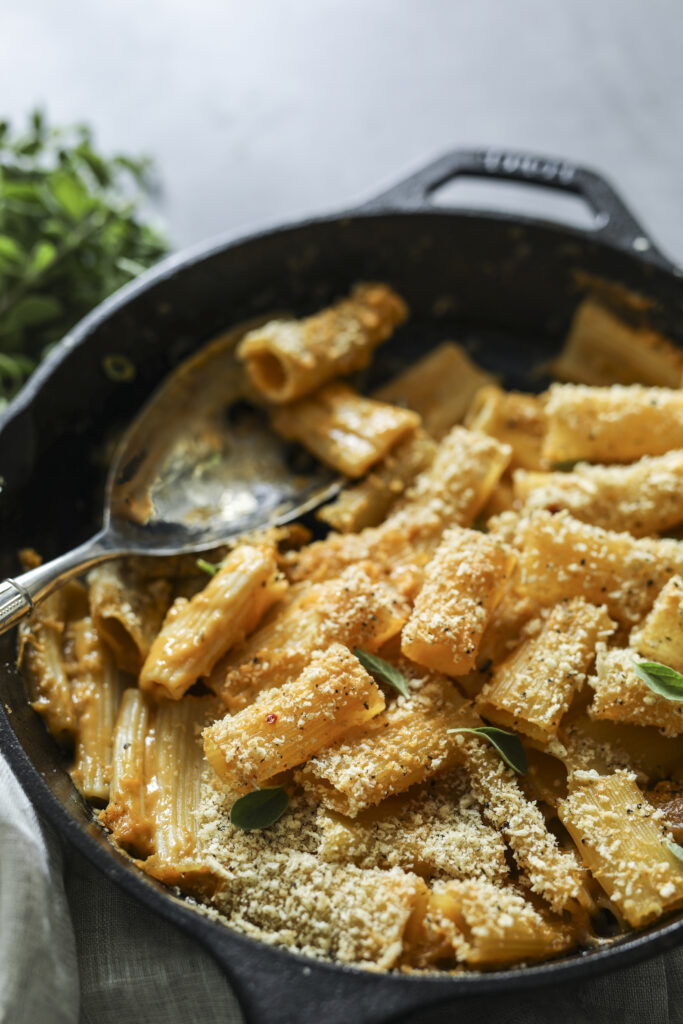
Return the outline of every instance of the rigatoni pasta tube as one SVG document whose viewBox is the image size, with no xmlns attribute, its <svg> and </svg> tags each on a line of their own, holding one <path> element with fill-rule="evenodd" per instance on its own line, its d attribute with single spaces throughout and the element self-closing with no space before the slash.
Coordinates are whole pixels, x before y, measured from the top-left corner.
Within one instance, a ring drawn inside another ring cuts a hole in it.
<svg viewBox="0 0 683 1024">
<path fill-rule="evenodd" d="M 596 771 L 573 773 L 569 797 L 560 806 L 558 815 L 572 837 L 587 867 L 632 927 L 640 927 L 660 916 L 665 911 L 683 904 L 683 865 L 667 847 L 667 833 L 653 807 L 645 798 L 629 772 L 620 770 L 601 778 Z"/>
<path fill-rule="evenodd" d="M 332 534 L 324 540 L 309 545 L 291 557 L 289 572 L 291 579 L 322 579 L 338 575 L 346 565 L 365 558 L 391 571 L 394 578 L 408 577 L 406 587 L 409 591 L 436 548 L 445 528 L 456 525 L 469 526 L 490 496 L 509 462 L 511 448 L 485 435 L 456 426 L 440 443 L 433 463 L 417 477 L 413 485 L 399 498 L 384 523 L 355 535 Z"/>
<path fill-rule="evenodd" d="M 683 354 L 678 346 L 649 328 L 625 323 L 593 298 L 589 296 L 578 306 L 562 351 L 552 365 L 552 372 L 561 380 L 600 386 L 618 383 L 628 385 L 638 383 L 646 385 L 670 386 L 681 378 L 683 370 Z"/>
<path fill-rule="evenodd" d="M 74 782 L 87 798 L 101 801 L 108 800 L 112 768 L 113 735 L 120 703 L 124 689 L 124 684 L 110 652 L 99 636 L 90 617 L 85 618 L 70 625 L 71 640 L 75 659 L 72 668 L 72 693 L 77 723 L 74 763 L 71 772 Z"/>
<path fill-rule="evenodd" d="M 288 586 L 277 570 L 274 550 L 269 544 L 241 545 L 230 554 L 221 568 L 202 591 L 189 600 L 179 597 L 171 608 L 143 666 L 139 682 L 141 688 L 156 695 L 178 700 L 201 676 L 208 675 L 219 658 L 254 629 L 267 609 L 282 596 Z"/>
<path fill-rule="evenodd" d="M 248 333 L 238 346 L 237 355 L 244 362 L 252 383 L 270 402 L 290 402 L 311 392 L 334 377 L 346 375 L 367 365 L 375 347 L 390 336 L 407 315 L 407 308 L 403 300 L 387 285 L 367 283 L 355 286 L 349 297 L 303 320 L 274 320 Z"/>
<path fill-rule="evenodd" d="M 480 389 L 475 395 L 465 418 L 465 426 L 489 435 L 509 445 L 512 450 L 511 466 L 534 470 L 542 467 L 541 450 L 546 428 L 546 417 L 541 399 L 533 395 L 516 392 L 507 392 L 496 386 L 490 385 Z"/>
<path fill-rule="evenodd" d="M 683 389 L 615 385 L 603 388 L 554 384 L 549 389 L 546 402 L 547 430 L 541 455 L 550 463 L 577 460 L 606 463 L 633 461 L 647 455 L 660 455 L 677 448 L 683 448 Z"/>
<path fill-rule="evenodd" d="M 220 911 L 233 922 L 240 921 L 252 934 L 283 946 L 292 946 L 294 937 L 311 953 L 340 962 L 388 970 L 397 965 L 403 950 L 403 939 L 417 900 L 427 889 L 421 879 L 398 868 L 387 870 L 358 868 L 353 865 L 322 864 L 314 854 L 290 849 L 285 853 L 271 852 L 267 843 L 253 859 L 244 860 L 230 856 L 225 880 L 218 890 L 216 901 Z"/>
<path fill-rule="evenodd" d="M 430 892 L 423 923 L 423 931 L 419 941 L 423 947 L 431 948 L 443 957 L 447 949 L 460 962 L 475 967 L 492 967 L 555 956 L 569 948 L 575 942 L 571 930 L 558 918 L 540 912 L 517 891 L 511 887 L 499 886 L 483 880 L 436 881 Z"/>
<path fill-rule="evenodd" d="M 166 580 L 160 579 L 152 580 L 144 578 L 140 572 L 122 560 L 116 560 L 101 565 L 90 571 L 87 578 L 89 593 L 90 612 L 100 635 L 107 641 L 118 665 L 122 670 L 135 674 L 139 672 L 154 640 L 159 631 L 169 604 L 170 586 Z"/>
<path fill-rule="evenodd" d="M 372 396 L 382 401 L 405 406 L 415 411 L 420 415 L 424 429 L 434 438 L 441 439 L 452 427 L 461 422 L 478 388 L 494 383 L 495 377 L 472 361 L 463 347 L 455 343 L 446 341 L 442 343 L 399 375 L 377 390 Z"/>
<path fill-rule="evenodd" d="M 454 685 L 442 677 L 427 677 L 427 681 L 407 699 L 401 698 L 390 705 L 385 712 L 312 757 L 299 774 L 301 784 L 310 798 L 335 811 L 353 817 L 366 808 L 379 803 L 387 796 L 401 792 L 441 771 L 453 766 L 457 759 L 456 743 L 446 730 L 460 723 L 456 712 L 465 702 Z"/>
<path fill-rule="evenodd" d="M 147 766 L 147 780 L 154 793 L 153 814 L 155 829 L 155 852 L 159 861 L 172 865 L 197 855 L 197 825 L 194 812 L 199 805 L 203 758 L 200 732 L 208 714 L 216 710 L 215 698 L 195 698 L 189 697 L 180 702 L 161 701 L 155 710 L 151 748 Z"/>
<path fill-rule="evenodd" d="M 588 680 L 594 691 L 594 697 L 588 711 L 593 718 L 619 722 L 626 722 L 641 726 L 657 726 L 665 736 L 676 736 L 683 732 L 683 701 L 672 701 L 653 692 L 636 673 L 633 662 L 642 660 L 633 648 L 604 650 L 597 655 L 595 675 Z"/>
<path fill-rule="evenodd" d="M 100 816 L 100 820 L 111 831 L 118 844 L 140 856 L 147 856 L 153 851 L 154 823 L 152 811 L 154 797 L 147 790 L 147 781 L 145 772 L 146 746 L 151 727 L 153 711 L 148 697 L 138 689 L 129 688 L 124 692 L 119 711 L 113 738 L 113 764 L 108 806 Z"/>
<path fill-rule="evenodd" d="M 683 544 L 669 539 L 633 538 L 630 534 L 608 531 L 583 523 L 564 512 L 554 515 L 546 511 L 536 511 L 522 521 L 519 530 L 521 549 L 518 559 L 518 590 L 542 604 L 551 605 L 567 597 L 581 596 L 593 604 L 605 604 L 611 617 L 625 626 L 636 625 L 651 608 L 658 593 L 673 575 L 683 573 Z"/>
<path fill-rule="evenodd" d="M 297 680 L 261 694 L 256 702 L 234 716 L 228 716 L 204 731 L 204 747 L 208 760 L 225 785 L 234 793 L 249 791 L 279 773 L 301 764 L 323 747 L 328 746 L 351 727 L 359 725 L 377 715 L 385 706 L 384 697 L 374 681 L 348 649 L 339 644 L 333 644 L 328 650 L 315 655 Z"/>
<path fill-rule="evenodd" d="M 509 874 L 504 840 L 501 835 L 483 820 L 481 810 L 471 798 L 466 774 L 461 768 L 452 772 L 442 773 L 403 793 L 389 798 L 352 819 L 319 807 L 316 821 L 319 832 L 318 856 L 324 861 L 335 863 L 353 863 L 363 868 L 400 866 L 423 877 L 481 878 L 491 881 L 503 881 Z"/>
<path fill-rule="evenodd" d="M 22 622 L 19 628 L 19 664 L 26 671 L 33 707 L 44 719 L 52 735 L 61 741 L 73 740 L 76 732 L 76 715 L 72 699 L 71 685 L 65 662 L 64 647 L 65 625 L 74 611 L 81 618 L 86 612 L 86 593 L 81 584 L 75 582 L 66 584 L 37 605 L 29 619 Z"/>
<path fill-rule="evenodd" d="M 586 673 L 594 658 L 597 644 L 607 639 L 616 627 L 603 608 L 589 604 L 579 597 L 556 605 L 551 609 L 538 636 L 527 639 L 495 670 L 491 682 L 485 685 L 477 700 L 477 709 L 483 717 L 503 727 L 520 731 L 541 742 L 549 741 L 555 735 L 576 691 L 584 682 Z"/>
<path fill-rule="evenodd" d="M 334 502 L 325 505 L 316 513 L 317 518 L 329 524 L 333 529 L 343 533 L 355 532 L 380 523 L 395 501 L 413 481 L 415 477 L 433 462 L 437 448 L 436 442 L 423 430 L 419 428 L 398 442 L 364 479 L 353 486 L 344 487 Z"/>
<path fill-rule="evenodd" d="M 572 905 L 579 895 L 581 870 L 574 856 L 561 850 L 556 838 L 548 828 L 543 814 L 537 805 L 524 795 L 513 772 L 483 739 L 462 733 L 455 736 L 461 759 L 465 763 L 469 776 L 473 794 L 482 806 L 485 819 L 502 832 L 513 853 L 517 865 L 528 881 L 531 891 L 539 895 L 556 911 L 561 911 Z M 468 718 L 457 725 L 474 725 L 469 709 L 463 708 Z"/>
<path fill-rule="evenodd" d="M 212 896 L 223 875 L 205 855 L 200 842 L 198 815 L 204 778 L 210 771 L 203 755 L 201 740 L 201 728 L 214 717 L 217 701 L 212 697 L 186 697 L 179 702 L 161 700 L 154 709 L 152 729 L 147 741 L 146 778 L 154 830 L 154 852 L 144 863 L 144 870 L 168 885 L 182 887 L 185 891 L 202 896 Z"/>
<path fill-rule="evenodd" d="M 438 514 L 442 530 L 451 525 L 469 526 L 487 501 L 510 461 L 511 451 L 509 446 L 483 434 L 456 426 L 441 441 L 432 464 L 418 476 L 414 484 L 400 500 L 387 521 L 387 526 L 398 519 L 399 514 L 418 509 L 429 509 Z"/>
<path fill-rule="evenodd" d="M 372 466 L 384 458 L 396 442 L 406 435 L 414 432 L 419 424 L 419 416 L 414 412 L 364 397 L 345 384 L 335 382 L 325 385 L 308 397 L 275 409 L 272 414 L 272 424 L 277 433 L 289 440 L 298 441 L 326 464 L 351 477 L 360 477 Z"/>
<path fill-rule="evenodd" d="M 474 666 L 479 645 L 491 613 L 500 597 L 515 560 L 514 555 L 490 537 L 477 531 L 454 528 L 446 532 L 434 556 L 425 569 L 425 582 L 417 596 L 412 614 L 402 632 L 401 649 L 403 654 L 426 667 L 452 675 L 464 674 Z"/>
<path fill-rule="evenodd" d="M 645 658 L 665 664 L 683 674 L 683 578 L 675 575 L 660 592 L 650 612 L 640 625 L 632 632 L 629 643 Z"/>
<path fill-rule="evenodd" d="M 348 567 L 338 578 L 310 585 L 274 618 L 263 625 L 251 635 L 247 642 L 229 654 L 216 665 L 207 683 L 234 714 L 252 702 L 261 691 L 295 679 L 302 671 L 316 650 L 325 650 L 333 643 L 341 643 L 349 648 L 358 647 L 373 653 L 400 631 L 410 612 L 407 602 L 383 579 L 371 563 L 363 562 Z"/>
<path fill-rule="evenodd" d="M 645 457 L 628 466 L 607 466 L 580 464 L 571 472 L 542 473 L 518 471 L 514 474 L 514 498 L 528 510 L 544 508 L 554 512 L 565 509 L 577 519 L 605 529 L 628 532 L 637 537 L 665 531 L 683 522 L 683 450 L 674 450 L 661 456 Z"/>
</svg>

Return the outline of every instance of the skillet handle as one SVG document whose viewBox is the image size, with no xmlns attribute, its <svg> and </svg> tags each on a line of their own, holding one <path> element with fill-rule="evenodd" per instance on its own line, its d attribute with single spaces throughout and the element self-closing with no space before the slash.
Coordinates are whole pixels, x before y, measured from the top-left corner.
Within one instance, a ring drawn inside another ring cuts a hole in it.
<svg viewBox="0 0 683 1024">
<path fill-rule="evenodd" d="M 426 984 L 423 979 L 400 974 L 390 975 L 345 967 L 302 957 L 286 950 L 251 941 L 246 949 L 243 937 L 237 937 L 229 929 L 221 927 L 196 936 L 203 942 L 225 972 L 234 990 L 247 1024 L 389 1024 L 397 1018 L 410 1020 L 415 1012 L 455 999 L 448 975 Z"/>
<path fill-rule="evenodd" d="M 668 270 L 677 269 L 660 251 L 610 183 L 599 173 L 569 161 L 525 152 L 494 149 L 459 149 L 446 154 L 362 206 L 364 212 L 391 210 L 422 211 L 433 209 L 431 196 L 441 186 L 460 176 L 513 181 L 545 187 L 577 195 L 585 201 L 595 215 L 595 227 L 580 232 L 630 253 L 636 253 L 650 262 Z M 529 219 L 522 215 L 515 215 L 517 220 Z"/>
</svg>

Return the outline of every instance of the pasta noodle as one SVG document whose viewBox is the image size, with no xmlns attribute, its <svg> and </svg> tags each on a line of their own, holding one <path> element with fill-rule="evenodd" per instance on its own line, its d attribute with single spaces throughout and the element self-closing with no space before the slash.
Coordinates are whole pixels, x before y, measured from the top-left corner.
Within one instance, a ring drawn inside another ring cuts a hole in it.
<svg viewBox="0 0 683 1024">
<path fill-rule="evenodd" d="M 512 450 L 511 467 L 537 470 L 542 467 L 541 450 L 546 428 L 545 413 L 541 401 L 533 396 L 515 392 L 505 392 L 497 386 L 487 386 L 479 389 L 474 398 L 465 419 L 465 426 L 494 437 L 510 446 Z"/>
<path fill-rule="evenodd" d="M 462 347 L 452 342 L 444 342 L 410 367 L 405 372 L 376 391 L 374 397 L 382 401 L 405 406 L 415 411 L 420 415 L 424 429 L 434 438 L 441 439 L 454 426 L 462 421 L 478 389 L 494 383 L 495 378 L 474 363 Z"/>
<path fill-rule="evenodd" d="M 93 620 L 86 616 L 70 626 L 74 660 L 68 669 L 71 679 L 71 693 L 77 724 L 74 764 L 71 771 L 74 781 L 83 794 L 90 799 L 104 801 L 108 799 L 112 772 L 113 735 L 119 706 L 123 693 L 124 683 L 109 651 L 97 632 Z"/>
<path fill-rule="evenodd" d="M 481 881 L 436 882 L 430 893 L 421 924 L 422 934 L 416 935 L 418 945 L 437 951 L 442 958 L 450 953 L 458 961 L 473 966 L 500 966 L 521 961 L 533 961 L 555 955 L 567 949 L 572 943 L 571 931 L 556 918 L 541 914 L 518 892 Z"/>
<path fill-rule="evenodd" d="M 672 576 L 683 571 L 683 545 L 671 540 L 634 539 L 629 534 L 612 532 L 584 524 L 565 513 L 554 515 L 546 511 L 537 511 L 522 522 L 520 529 L 522 550 L 518 558 L 519 577 L 518 583 L 520 591 L 542 604 L 550 605 L 568 597 L 581 596 L 593 604 L 605 604 L 611 617 L 626 626 L 636 625 L 651 608 L 658 593 Z"/>
<path fill-rule="evenodd" d="M 581 385 L 554 385 L 549 390 L 546 405 L 547 429 L 541 455 L 550 463 L 583 460 L 595 462 L 630 462 L 645 456 L 661 455 L 676 448 L 683 448 L 683 390 L 634 385 L 627 387 L 616 385 L 604 388 L 594 388 Z"/>
<path fill-rule="evenodd" d="M 204 747 L 208 760 L 223 782 L 236 794 L 261 785 L 275 775 L 301 764 L 332 743 L 354 726 L 360 726 L 384 709 L 385 701 L 375 682 L 346 648 L 334 643 L 327 650 L 314 656 L 299 678 L 276 689 L 263 692 L 254 703 L 234 716 L 229 715 L 209 727 L 204 734 Z"/>
<path fill-rule="evenodd" d="M 122 562 L 109 561 L 90 571 L 88 578 L 90 611 L 97 629 L 109 646 L 120 669 L 132 673 L 138 673 L 160 628 L 170 601 L 170 587 L 166 579 L 146 580 L 140 572 Z"/>
<path fill-rule="evenodd" d="M 427 680 L 416 693 L 391 705 L 386 711 L 310 759 L 300 773 L 300 781 L 306 793 L 317 802 L 330 809 L 354 818 L 360 811 L 379 803 L 389 795 L 399 793 L 458 763 L 457 744 L 449 737 L 447 730 L 458 725 L 460 721 L 456 716 L 463 700 L 446 679 L 436 677 Z"/>
<path fill-rule="evenodd" d="M 645 457 L 630 466 L 592 466 L 582 463 L 571 472 L 539 473 L 516 472 L 514 476 L 514 498 L 528 510 L 547 509 L 554 512 L 566 510 L 575 518 L 607 530 L 628 532 L 637 538 L 671 529 L 683 521 L 683 450 L 675 450 L 658 457 Z"/>
<path fill-rule="evenodd" d="M 683 904 L 683 865 L 666 846 L 666 832 L 654 809 L 643 796 L 629 772 L 618 771 L 609 776 L 600 776 L 595 772 L 575 773 L 573 789 L 559 811 L 561 819 L 575 840 L 579 851 L 591 872 L 632 926 L 641 926 L 661 915 L 664 909 Z"/>
<path fill-rule="evenodd" d="M 171 608 L 141 670 L 140 685 L 143 690 L 178 699 L 201 677 L 208 674 L 222 655 L 256 626 L 267 609 L 282 597 L 287 585 L 285 580 L 278 574 L 273 549 L 266 545 L 256 546 L 242 545 L 233 551 L 205 589 L 190 600 L 179 598 Z"/>
<path fill-rule="evenodd" d="M 151 805 L 153 797 L 147 792 L 146 763 L 146 748 L 153 712 L 148 699 L 137 687 L 124 690 L 113 737 L 113 766 L 108 805 L 100 819 L 110 830 L 119 844 L 147 856 L 153 849 L 154 825 Z"/>
<path fill-rule="evenodd" d="M 76 714 L 72 699 L 71 686 L 65 662 L 64 645 L 65 628 L 76 606 L 77 618 L 85 613 L 85 591 L 79 583 L 68 584 L 45 599 L 21 625 L 19 632 L 19 664 L 24 669 L 31 690 L 33 707 L 44 719 L 51 734 L 61 741 L 67 743 L 75 738 L 77 729 Z"/>
<path fill-rule="evenodd" d="M 607 639 L 615 628 L 604 608 L 588 604 L 581 597 L 553 606 L 538 635 L 523 642 L 494 672 L 491 682 L 485 685 L 477 701 L 479 713 L 495 723 L 518 730 L 543 743 L 555 735 L 577 689 L 581 687 L 587 670 L 594 659 L 598 643 Z"/>
<path fill-rule="evenodd" d="M 556 911 L 571 907 L 580 895 L 580 872 L 573 857 L 561 850 L 556 838 L 548 829 L 541 811 L 536 804 L 526 799 L 511 770 L 480 739 L 461 735 L 457 737 L 460 755 L 464 757 L 474 794 L 482 806 L 485 818 L 503 834 L 521 871 L 528 881 L 531 891 L 538 894 Z"/>
<path fill-rule="evenodd" d="M 678 348 L 660 334 L 647 328 L 627 325 L 592 297 L 588 297 L 577 308 L 563 350 L 552 365 L 552 371 L 559 379 L 579 383 L 602 386 L 616 383 L 628 385 L 636 383 L 671 387 L 680 379 L 683 372 L 683 356 Z"/>
<path fill-rule="evenodd" d="M 393 446 L 406 435 L 415 431 L 420 421 L 418 415 L 413 412 L 363 397 L 346 385 L 337 382 L 326 385 L 307 397 L 276 409 L 272 415 L 272 423 L 275 430 L 284 437 L 302 444 L 325 463 L 351 477 L 359 477 L 365 474 L 372 466 L 386 457 Z"/>
<path fill-rule="evenodd" d="M 394 445 L 384 459 L 375 466 L 367 477 L 354 486 L 346 487 L 335 500 L 319 509 L 316 517 L 341 533 L 357 532 L 365 528 L 379 524 L 395 501 L 413 481 L 417 474 L 429 467 L 433 461 L 436 453 L 436 444 L 423 430 L 419 429 Z"/>
<path fill-rule="evenodd" d="M 660 592 L 651 610 L 639 626 L 631 633 L 630 644 L 644 657 L 667 665 L 677 671 L 683 673 L 683 578 L 674 575 Z"/>
<path fill-rule="evenodd" d="M 619 722 L 629 722 L 639 725 L 653 725 L 658 727 L 664 735 L 673 736 L 683 732 L 683 702 L 671 701 L 652 692 L 637 675 L 634 668 L 634 661 L 640 661 L 633 649 L 614 649 L 598 653 L 596 675 L 590 678 L 589 682 L 595 693 L 590 709 L 592 716 Z"/>
<path fill-rule="evenodd" d="M 500 598 L 514 562 L 514 556 L 486 535 L 465 529 L 453 529 L 446 532 L 439 547 L 425 569 L 425 581 L 416 599 L 413 612 L 403 630 L 401 648 L 403 654 L 428 668 L 455 676 L 466 673 L 474 666 L 480 642 L 491 614 Z"/>
<path fill-rule="evenodd" d="M 412 593 L 421 582 L 422 572 L 447 526 L 470 526 L 488 499 L 509 462 L 510 449 L 495 440 L 457 426 L 441 442 L 431 466 L 417 477 L 414 483 L 398 501 L 383 524 L 362 531 L 357 535 L 331 535 L 324 540 L 309 545 L 289 559 L 288 574 L 291 580 L 328 578 L 339 574 L 346 566 L 355 562 L 369 560 L 388 571 Z"/>
<path fill-rule="evenodd" d="M 290 402 L 311 392 L 334 377 L 345 375 L 366 365 L 374 348 L 391 335 L 394 329 L 406 318 L 407 308 L 403 300 L 387 286 L 380 284 L 364 284 L 355 286 L 350 297 L 302 321 L 272 321 L 248 333 L 238 347 L 238 355 L 245 363 L 247 371 L 254 386 L 271 402 Z"/>
<path fill-rule="evenodd" d="M 229 654 L 217 664 L 207 682 L 234 714 L 251 703 L 262 690 L 281 685 L 300 674 L 317 649 L 327 649 L 332 642 L 341 643 L 350 648 L 360 647 L 373 653 L 400 631 L 409 614 L 409 606 L 393 587 L 381 578 L 370 562 L 348 567 L 339 577 L 304 588 L 278 616 L 254 632 L 246 643 Z"/>
</svg>

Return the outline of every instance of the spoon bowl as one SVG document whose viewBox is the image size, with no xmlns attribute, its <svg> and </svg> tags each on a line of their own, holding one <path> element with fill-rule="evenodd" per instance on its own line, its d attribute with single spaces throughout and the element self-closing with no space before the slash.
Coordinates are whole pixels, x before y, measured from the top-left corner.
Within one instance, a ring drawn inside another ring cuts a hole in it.
<svg viewBox="0 0 683 1024">
<path fill-rule="evenodd" d="M 270 430 L 267 411 L 253 401 L 242 369 L 235 356 L 236 343 L 258 322 L 252 320 L 219 336 L 183 363 L 159 387 L 125 433 L 115 453 L 107 479 L 102 530 L 79 547 L 47 563 L 0 584 L 0 634 L 18 623 L 39 601 L 69 579 L 103 561 L 125 555 L 137 554 L 165 556 L 205 551 L 250 532 L 287 523 L 326 502 L 340 490 L 345 480 Z"/>
</svg>

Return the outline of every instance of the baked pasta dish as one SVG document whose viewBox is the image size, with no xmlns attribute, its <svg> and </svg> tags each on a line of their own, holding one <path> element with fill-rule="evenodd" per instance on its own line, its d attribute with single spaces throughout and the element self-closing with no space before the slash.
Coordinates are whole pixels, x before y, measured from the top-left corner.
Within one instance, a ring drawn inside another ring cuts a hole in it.
<svg viewBox="0 0 683 1024">
<path fill-rule="evenodd" d="M 445 341 L 371 395 L 360 394 L 350 382 L 409 315 L 403 299 L 384 283 L 361 283 L 349 296 L 308 318 L 272 320 L 245 333 L 238 345 L 246 398 L 269 416 L 274 430 L 347 476 L 348 485 L 312 519 L 250 536 L 205 557 L 112 560 L 60 589 L 37 608 L 20 633 L 20 657 L 34 706 L 72 757 L 71 777 L 117 845 L 146 871 L 243 933 L 308 954 L 374 969 L 463 971 L 527 963 L 608 942 L 683 906 L 683 547 L 683 354 L 672 343 L 622 319 L 590 296 L 580 304 L 554 371 L 557 380 L 540 394 L 507 391 L 457 343 Z"/>
</svg>

